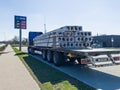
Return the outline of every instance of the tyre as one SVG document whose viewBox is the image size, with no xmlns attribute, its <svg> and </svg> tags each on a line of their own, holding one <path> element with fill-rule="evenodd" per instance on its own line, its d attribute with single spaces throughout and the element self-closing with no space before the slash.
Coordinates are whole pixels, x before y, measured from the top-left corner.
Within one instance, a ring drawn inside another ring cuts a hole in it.
<svg viewBox="0 0 120 90">
<path fill-rule="evenodd" d="M 74 64 L 75 64 L 75 60 L 77 59 L 74 58 L 69 58 L 70 62 L 69 60 L 69 63 Z"/>
<path fill-rule="evenodd" d="M 45 61 L 47 58 L 47 50 L 43 50 L 42 53 L 42 57 Z"/>
<path fill-rule="evenodd" d="M 32 48 L 28 47 L 28 54 L 31 54 L 31 49 Z"/>
<path fill-rule="evenodd" d="M 32 48 L 28 48 L 28 53 L 31 54 L 35 54 L 34 49 Z"/>
<path fill-rule="evenodd" d="M 49 62 L 53 62 L 53 52 L 49 50 L 47 52 L 47 61 Z"/>
<path fill-rule="evenodd" d="M 60 66 L 64 64 L 65 63 L 64 54 L 60 52 L 54 52 L 53 59 L 53 61 L 56 66 Z"/>
<path fill-rule="evenodd" d="M 80 64 L 81 64 L 81 60 L 76 59 L 78 60 L 76 61 Z"/>
</svg>

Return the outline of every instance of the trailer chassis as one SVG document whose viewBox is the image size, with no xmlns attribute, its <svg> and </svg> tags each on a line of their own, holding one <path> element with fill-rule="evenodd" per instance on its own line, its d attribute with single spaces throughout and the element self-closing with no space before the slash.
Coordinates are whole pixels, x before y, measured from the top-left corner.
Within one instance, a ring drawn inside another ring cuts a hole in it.
<svg viewBox="0 0 120 90">
<path fill-rule="evenodd" d="M 120 62 L 120 49 L 116 49 L 112 50 L 106 49 L 94 51 L 95 50 L 83 50 L 85 49 L 81 50 L 70 49 L 58 48 L 44 47 L 36 46 L 29 46 L 28 49 L 28 53 L 32 54 L 36 54 L 35 50 L 36 51 L 40 51 L 43 58 L 45 60 L 49 62 L 53 62 L 56 66 L 60 66 L 64 64 L 69 58 L 69 61 L 74 62 L 76 59 L 79 63 L 80 64 L 85 64 L 83 65 L 92 64 L 93 66 L 97 66 L 97 64 L 95 63 L 108 62 L 114 64 L 119 64 Z"/>
</svg>

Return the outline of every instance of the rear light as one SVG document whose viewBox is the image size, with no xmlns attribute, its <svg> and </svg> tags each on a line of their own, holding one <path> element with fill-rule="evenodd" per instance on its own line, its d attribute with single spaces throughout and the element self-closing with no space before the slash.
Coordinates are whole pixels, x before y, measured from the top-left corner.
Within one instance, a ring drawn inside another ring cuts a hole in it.
<svg viewBox="0 0 120 90">
<path fill-rule="evenodd" d="M 81 59 L 81 64 L 88 64 L 92 61 L 90 59 Z"/>
<path fill-rule="evenodd" d="M 120 59 L 120 57 L 113 57 L 113 58 L 115 61 L 119 61 Z"/>
</svg>

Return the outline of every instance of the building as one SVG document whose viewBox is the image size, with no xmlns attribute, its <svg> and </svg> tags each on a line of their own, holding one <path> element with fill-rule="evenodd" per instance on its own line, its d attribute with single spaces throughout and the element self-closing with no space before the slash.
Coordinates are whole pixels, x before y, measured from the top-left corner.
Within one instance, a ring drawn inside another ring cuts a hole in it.
<svg viewBox="0 0 120 90">
<path fill-rule="evenodd" d="M 102 47 L 120 47 L 120 35 L 101 35 L 99 36 L 94 36 L 93 39 L 93 44 L 96 44 L 101 46 Z"/>
</svg>

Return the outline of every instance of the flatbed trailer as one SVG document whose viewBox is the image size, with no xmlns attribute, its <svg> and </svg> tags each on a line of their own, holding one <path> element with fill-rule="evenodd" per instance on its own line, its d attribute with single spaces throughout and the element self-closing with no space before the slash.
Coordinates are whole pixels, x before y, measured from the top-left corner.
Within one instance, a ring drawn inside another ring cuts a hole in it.
<svg viewBox="0 0 120 90">
<path fill-rule="evenodd" d="M 85 64 L 83 65 L 91 64 L 95 66 L 97 65 L 110 64 L 119 64 L 120 62 L 120 48 L 111 48 L 107 49 L 103 48 L 98 49 L 89 48 L 92 47 L 93 41 L 92 35 L 90 31 L 83 31 L 81 26 L 65 26 L 54 30 L 50 32 L 48 32 L 44 34 L 41 32 L 29 32 L 29 41 L 28 52 L 32 54 L 40 53 L 42 55 L 43 59 L 49 62 L 53 62 L 56 66 L 60 66 L 69 61 L 71 62 L 75 62 L 76 61 L 80 64 Z"/>
<path fill-rule="evenodd" d="M 49 62 L 53 62 L 56 66 L 60 66 L 64 64 L 65 62 L 69 61 L 74 62 L 76 59 L 79 63 L 80 64 L 84 64 L 84 65 L 88 64 L 92 64 L 94 66 L 106 64 L 119 64 L 120 62 L 120 48 L 113 48 L 105 49 L 107 48 L 92 49 L 93 48 L 87 49 L 73 49 L 57 48 L 44 47 L 38 46 L 29 46 L 28 48 L 28 52 L 32 54 L 36 54 L 37 52 L 41 52 L 41 54 L 44 60 L 47 60 Z"/>
</svg>

